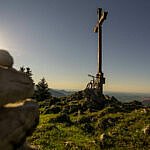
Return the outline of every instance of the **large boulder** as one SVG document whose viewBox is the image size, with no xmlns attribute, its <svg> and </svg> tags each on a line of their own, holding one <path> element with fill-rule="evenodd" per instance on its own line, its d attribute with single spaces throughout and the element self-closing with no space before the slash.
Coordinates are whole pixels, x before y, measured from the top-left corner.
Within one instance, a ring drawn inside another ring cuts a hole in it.
<svg viewBox="0 0 150 150">
<path fill-rule="evenodd" d="M 38 105 L 33 101 L 29 100 L 25 101 L 16 105 L 12 104 L 11 105 L 9 104 L 2 108 L 1 107 L 0 116 L 0 150 L 12 150 L 20 148 L 24 144 L 26 137 L 27 136 L 31 134 L 38 123 L 39 119 Z"/>
<path fill-rule="evenodd" d="M 8 69 L 0 67 L 0 107 L 8 103 L 12 103 L 21 100 L 23 100 L 32 96 L 34 91 L 34 85 L 32 79 L 29 77 L 24 73 L 18 71 L 12 68 Z"/>
<path fill-rule="evenodd" d="M 29 150 L 29 149 L 26 143 L 26 137 L 31 134 L 36 126 L 37 126 L 39 118 L 38 105 L 33 101 L 26 98 L 28 98 L 32 96 L 34 91 L 34 84 L 32 79 L 26 74 L 22 72 L 16 70 L 12 68 L 13 63 L 13 59 L 7 51 L 1 50 L 0 51 L 0 150 Z"/>
<path fill-rule="evenodd" d="M 0 66 L 7 67 L 7 68 L 11 68 L 13 65 L 13 59 L 11 55 L 5 50 L 0 49 Z"/>
</svg>

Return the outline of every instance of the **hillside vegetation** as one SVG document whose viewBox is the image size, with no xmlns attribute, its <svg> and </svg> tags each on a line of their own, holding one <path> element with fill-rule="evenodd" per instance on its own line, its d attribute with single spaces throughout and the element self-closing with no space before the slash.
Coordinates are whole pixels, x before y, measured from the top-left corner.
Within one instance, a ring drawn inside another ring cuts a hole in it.
<svg viewBox="0 0 150 150">
<path fill-rule="evenodd" d="M 28 138 L 28 142 L 35 146 L 37 148 L 41 150 L 49 150 L 53 149 L 58 150 L 102 150 L 106 149 L 119 150 L 129 149 L 136 150 L 150 150 L 150 108 L 145 108 L 141 103 L 136 101 L 129 103 L 122 103 L 117 100 L 113 97 L 106 96 L 99 98 L 87 96 L 88 94 L 82 91 L 81 91 L 67 97 L 55 98 L 53 97 L 47 100 L 39 102 L 40 112 L 40 121 L 38 127 L 30 138 Z"/>
</svg>

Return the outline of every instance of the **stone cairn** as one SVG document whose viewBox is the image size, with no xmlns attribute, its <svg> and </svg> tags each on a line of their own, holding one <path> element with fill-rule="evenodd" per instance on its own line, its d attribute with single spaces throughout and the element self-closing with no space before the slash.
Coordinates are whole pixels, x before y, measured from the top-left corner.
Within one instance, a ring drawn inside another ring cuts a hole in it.
<svg viewBox="0 0 150 150">
<path fill-rule="evenodd" d="M 33 95 L 34 88 L 34 85 L 33 80 L 24 73 L 19 71 L 13 68 L 13 59 L 11 55 L 6 51 L 4 50 L 0 50 L 0 150 L 27 150 L 31 149 L 26 143 L 26 137 L 30 135 L 33 132 L 39 121 L 39 117 L 38 106 L 32 99 L 28 99 Z"/>
</svg>

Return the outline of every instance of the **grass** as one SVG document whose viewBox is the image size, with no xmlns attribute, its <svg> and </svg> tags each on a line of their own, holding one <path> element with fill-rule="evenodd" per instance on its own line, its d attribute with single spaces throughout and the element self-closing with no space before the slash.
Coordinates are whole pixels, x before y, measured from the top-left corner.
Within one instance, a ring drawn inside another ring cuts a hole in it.
<svg viewBox="0 0 150 150">
<path fill-rule="evenodd" d="M 102 109 L 98 110 L 94 111 L 90 112 L 89 109 L 90 105 L 86 110 L 86 108 L 78 107 L 82 110 L 76 110 L 75 104 L 79 106 L 81 102 L 84 103 L 84 99 L 81 99 L 81 101 L 73 100 L 72 102 L 69 98 L 69 103 L 65 98 L 65 104 L 63 100 L 61 102 L 53 104 L 54 109 L 54 105 L 58 107 L 62 108 L 62 111 L 54 114 L 50 110 L 48 114 L 44 114 L 44 109 L 51 109 L 51 104 L 43 102 L 41 109 L 40 107 L 41 112 L 40 117 L 40 122 L 32 136 L 28 138 L 28 142 L 32 145 L 36 145 L 40 150 L 106 150 L 124 150 L 128 149 L 135 150 L 150 150 L 150 135 L 143 132 L 143 129 L 149 125 L 150 125 L 150 108 L 142 108 L 134 109 L 126 111 L 123 109 L 117 109 L 115 105 L 113 106 L 106 106 Z M 63 114 L 64 114 L 63 109 L 65 106 L 67 109 L 65 112 L 66 119 Z M 72 105 L 73 107 L 68 108 L 68 104 L 70 106 Z M 68 109 L 72 109 L 71 111 Z"/>
</svg>

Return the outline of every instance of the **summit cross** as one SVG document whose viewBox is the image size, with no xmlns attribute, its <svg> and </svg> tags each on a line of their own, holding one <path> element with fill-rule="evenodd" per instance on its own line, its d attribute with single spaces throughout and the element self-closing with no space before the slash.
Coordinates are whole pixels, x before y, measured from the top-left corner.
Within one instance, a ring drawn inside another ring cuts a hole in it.
<svg viewBox="0 0 150 150">
<path fill-rule="evenodd" d="M 98 73 L 101 73 L 102 71 L 102 25 L 104 21 L 104 19 L 105 21 L 108 13 L 109 12 L 103 12 L 101 8 L 98 8 L 97 12 L 98 16 L 98 21 L 95 27 L 94 28 L 94 32 L 97 33 L 98 31 Z"/>
<path fill-rule="evenodd" d="M 94 32 L 97 33 L 98 33 L 98 71 L 96 75 L 96 90 L 97 88 L 102 95 L 103 93 L 103 84 L 105 84 L 105 78 L 103 77 L 102 68 L 102 26 L 105 19 L 106 21 L 106 19 L 108 12 L 102 11 L 101 7 L 100 9 L 99 7 L 97 11 L 98 19 L 96 26 L 94 28 Z"/>
<path fill-rule="evenodd" d="M 105 79 L 103 75 L 102 68 L 102 27 L 103 23 L 106 19 L 108 12 L 102 11 L 101 7 L 100 9 L 99 7 L 97 11 L 98 19 L 96 26 L 94 28 L 94 32 L 97 33 L 98 33 L 98 70 L 96 76 L 90 75 L 87 76 L 92 77 L 92 80 L 87 84 L 86 89 L 91 89 L 95 91 L 98 95 L 103 96 L 103 84 L 105 84 Z"/>
</svg>

